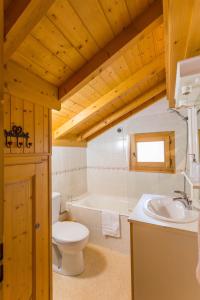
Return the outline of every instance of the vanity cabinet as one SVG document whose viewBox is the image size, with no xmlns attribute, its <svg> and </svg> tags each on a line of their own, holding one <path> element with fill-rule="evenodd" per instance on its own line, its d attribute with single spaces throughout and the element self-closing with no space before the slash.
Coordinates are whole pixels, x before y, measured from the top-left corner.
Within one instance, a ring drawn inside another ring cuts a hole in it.
<svg viewBox="0 0 200 300">
<path fill-rule="evenodd" d="M 197 240 L 197 233 L 171 228 L 169 228 L 137 221 L 130 221 L 131 232 L 131 255 L 132 277 L 132 300 L 200 300 L 200 285 L 196 282 L 195 273 L 198 257 Z"/>
</svg>

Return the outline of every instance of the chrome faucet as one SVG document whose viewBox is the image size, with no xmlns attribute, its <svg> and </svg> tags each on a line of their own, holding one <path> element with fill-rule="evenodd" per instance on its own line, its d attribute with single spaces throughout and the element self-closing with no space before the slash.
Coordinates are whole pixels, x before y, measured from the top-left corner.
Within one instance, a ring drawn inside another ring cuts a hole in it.
<svg viewBox="0 0 200 300">
<path fill-rule="evenodd" d="M 179 201 L 184 204 L 185 207 L 190 210 L 192 209 L 192 200 L 190 200 L 186 193 L 183 191 L 175 190 L 174 193 L 179 194 L 181 195 L 178 197 L 173 197 L 173 201 Z"/>
</svg>

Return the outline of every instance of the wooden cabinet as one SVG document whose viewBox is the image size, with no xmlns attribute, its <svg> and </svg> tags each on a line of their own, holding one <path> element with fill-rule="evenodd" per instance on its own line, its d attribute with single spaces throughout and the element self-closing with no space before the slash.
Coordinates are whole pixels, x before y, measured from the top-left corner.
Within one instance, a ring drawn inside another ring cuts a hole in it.
<svg viewBox="0 0 200 300">
<path fill-rule="evenodd" d="M 153 225 L 135 221 L 131 223 L 131 245 L 132 251 L 131 255 L 132 261 L 132 282 L 133 300 L 200 300 L 200 288 L 195 277 L 195 272 L 198 258 L 197 243 L 197 235 L 196 233 Z"/>
<path fill-rule="evenodd" d="M 45 299 L 49 299 L 49 279 L 50 271 L 49 264 L 50 260 L 49 249 L 49 221 L 48 212 L 49 208 L 48 201 L 48 161 L 41 160 L 34 164 L 5 166 L 5 182 L 4 223 L 5 232 L 4 241 L 4 250 L 5 248 L 4 263 L 5 272 L 4 275 L 4 299 L 14 300 L 17 299 L 23 300 L 34 299 L 40 300 Z"/>
<path fill-rule="evenodd" d="M 3 300 L 47 300 L 51 299 L 51 199 L 50 173 L 50 124 L 49 119 L 50 111 L 45 107 L 7 95 L 3 98 L 5 99 L 4 120 L 4 129 L 10 130 L 13 125 L 22 126 L 22 128 L 30 133 L 30 141 L 33 143 L 31 148 L 26 148 L 25 142 L 21 148 L 17 148 L 15 137 L 12 139 L 12 144 L 11 148 L 4 148 L 4 176 L 5 180 L 4 191 L 4 269 L 3 296 Z"/>
</svg>

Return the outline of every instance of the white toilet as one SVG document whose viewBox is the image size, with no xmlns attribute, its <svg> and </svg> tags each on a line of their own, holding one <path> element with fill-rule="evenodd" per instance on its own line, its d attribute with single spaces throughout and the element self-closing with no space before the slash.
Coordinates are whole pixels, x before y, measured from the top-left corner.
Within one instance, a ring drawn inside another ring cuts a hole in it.
<svg viewBox="0 0 200 300">
<path fill-rule="evenodd" d="M 69 275 L 74 276 L 80 274 L 84 271 L 84 267 L 83 248 L 87 245 L 89 237 L 89 232 L 88 228 L 81 224 L 76 222 L 67 221 L 61 222 L 58 221 L 60 209 L 61 197 L 60 193 L 53 193 L 52 196 L 52 223 L 53 221 L 52 230 L 53 254 L 53 270 L 60 273 L 64 275 Z"/>
</svg>

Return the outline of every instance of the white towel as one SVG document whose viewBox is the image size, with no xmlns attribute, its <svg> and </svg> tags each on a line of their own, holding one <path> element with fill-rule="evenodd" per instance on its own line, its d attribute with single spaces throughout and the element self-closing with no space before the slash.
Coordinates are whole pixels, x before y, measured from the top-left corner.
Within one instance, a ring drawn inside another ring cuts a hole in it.
<svg viewBox="0 0 200 300">
<path fill-rule="evenodd" d="M 118 237 L 119 239 L 120 235 L 120 222 L 119 213 L 114 212 L 112 211 L 106 210 L 102 210 L 102 231 L 103 235 L 107 236 Z"/>
<path fill-rule="evenodd" d="M 198 244 L 199 258 L 197 267 L 196 272 L 196 276 L 199 283 L 200 285 L 200 218 L 199 220 L 199 224 L 198 239 Z"/>
</svg>

